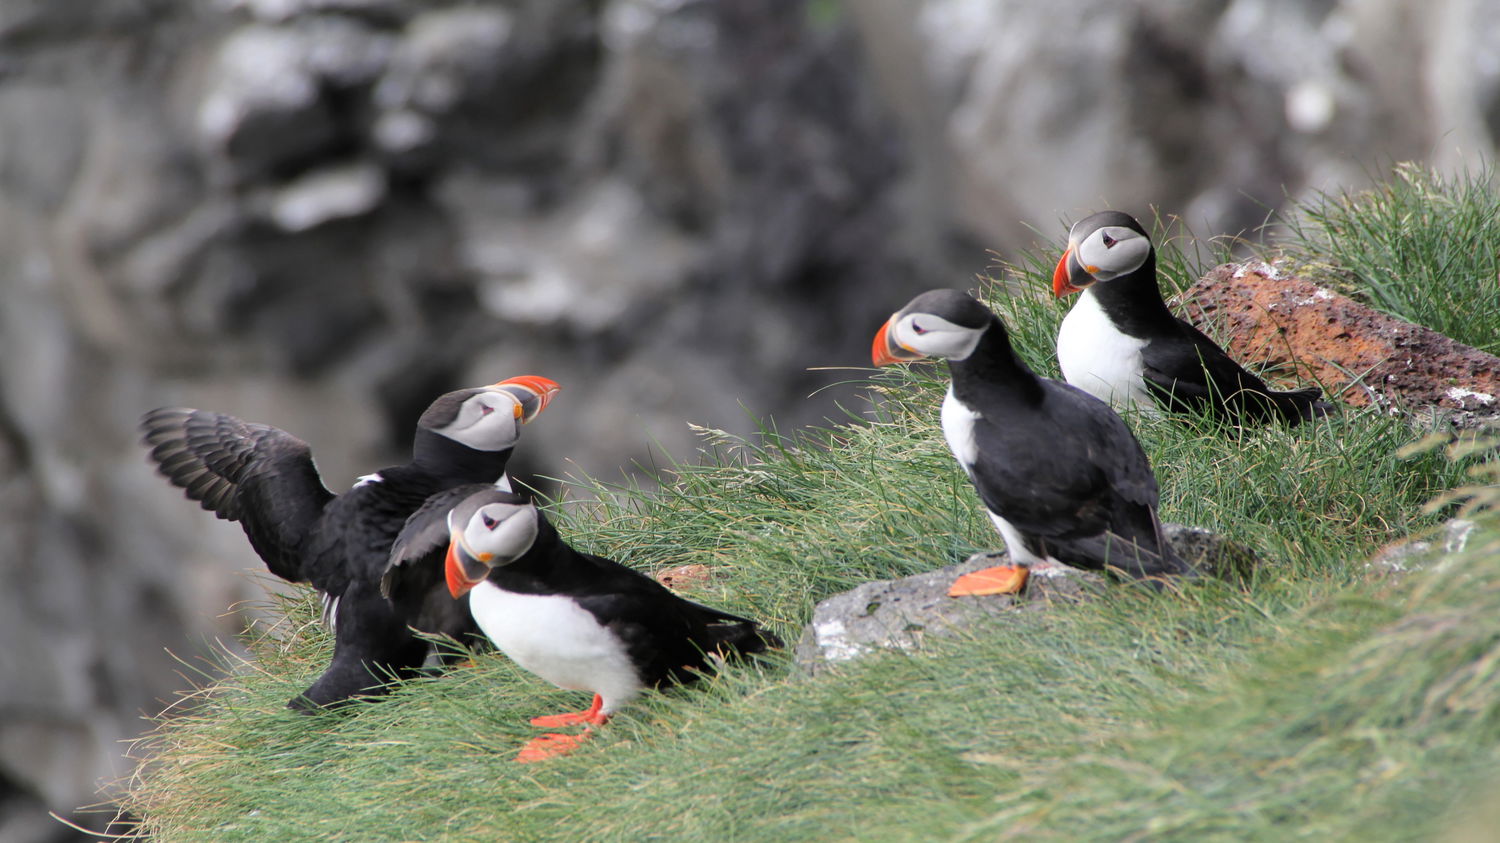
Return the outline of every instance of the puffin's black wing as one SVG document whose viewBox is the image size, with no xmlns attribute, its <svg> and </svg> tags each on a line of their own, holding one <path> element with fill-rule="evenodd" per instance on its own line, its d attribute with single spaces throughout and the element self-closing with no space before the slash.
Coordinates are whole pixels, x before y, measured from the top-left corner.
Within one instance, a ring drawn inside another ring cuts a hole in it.
<svg viewBox="0 0 1500 843">
<path fill-rule="evenodd" d="M 293 582 L 307 579 L 299 564 L 301 543 L 334 495 L 325 487 L 312 460 L 309 446 L 298 438 L 271 426 L 246 422 L 229 415 L 184 408 L 160 408 L 146 413 L 141 420 L 142 439 L 163 476 L 221 519 L 239 521 L 253 547 L 273 574 Z"/>
<path fill-rule="evenodd" d="M 724 657 L 744 655 L 782 646 L 780 640 L 753 620 L 684 599 L 650 577 L 613 560 L 567 549 L 570 554 L 567 594 L 611 630 L 624 643 L 644 682 L 651 685 L 692 680 L 696 672 L 712 669 L 705 655 L 716 653 Z"/>
<path fill-rule="evenodd" d="M 440 571 L 443 563 L 443 556 L 449 543 L 448 514 L 455 506 L 473 494 L 494 488 L 493 484 L 466 484 L 433 494 L 408 518 L 392 545 L 380 582 L 380 592 L 388 598 L 400 591 L 416 568 L 434 565 Z M 437 580 L 441 581 L 443 576 L 439 573 Z M 422 576 L 424 584 L 429 577 Z"/>
<path fill-rule="evenodd" d="M 1320 400 L 1321 391 L 1315 388 L 1286 392 L 1272 391 L 1263 381 L 1236 362 L 1207 336 L 1186 321 L 1177 319 L 1178 337 L 1151 342 L 1142 351 L 1144 380 L 1163 405 L 1173 411 L 1201 412 L 1207 408 L 1215 418 L 1235 424 L 1258 423 L 1277 418 L 1294 425 L 1303 420 L 1326 414 L 1332 406 Z"/>
<path fill-rule="evenodd" d="M 1038 413 L 1023 426 L 984 415 L 975 421 L 974 434 L 979 457 L 972 469 L 976 489 L 987 507 L 1021 530 L 1044 537 L 1058 537 L 1096 532 L 1103 527 L 1113 499 L 1154 507 L 1159 499 L 1157 484 L 1144 452 L 1123 421 L 1106 404 L 1067 384 L 1040 378 L 1046 396 Z"/>
<path fill-rule="evenodd" d="M 1155 510 L 1159 502 L 1159 489 L 1145 453 L 1123 420 L 1101 401 L 1072 386 L 1042 378 L 1045 398 L 1029 434 L 1035 441 L 1017 442 L 1015 425 L 1002 426 L 984 417 L 976 421 L 975 438 L 981 457 L 974 467 L 974 483 L 986 507 L 1006 520 L 1042 551 L 1078 567 L 1103 568 L 1106 563 L 1122 567 L 1121 542 L 1139 549 L 1142 575 L 1177 571 L 1179 567 L 1169 547 L 1164 550 Z"/>
</svg>

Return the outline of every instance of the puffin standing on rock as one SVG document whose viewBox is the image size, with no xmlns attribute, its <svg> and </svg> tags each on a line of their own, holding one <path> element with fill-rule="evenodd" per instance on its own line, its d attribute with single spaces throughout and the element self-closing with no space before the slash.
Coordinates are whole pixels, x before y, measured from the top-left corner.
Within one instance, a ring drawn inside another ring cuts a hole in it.
<svg viewBox="0 0 1500 843">
<path fill-rule="evenodd" d="M 521 667 L 562 688 L 594 692 L 591 706 L 584 711 L 533 718 L 530 724 L 547 729 L 583 724 L 587 729 L 581 734 L 548 733 L 531 740 L 516 757 L 517 762 L 535 761 L 572 751 L 619 708 L 637 697 L 645 688 L 687 682 L 714 669 L 711 661 L 783 646 L 777 638 L 754 621 L 683 599 L 646 575 L 611 560 L 579 552 L 568 545 L 536 507 L 522 497 L 488 485 L 456 488 L 434 499 L 411 517 L 392 549 L 387 577 L 398 581 L 407 565 L 426 569 L 441 559 L 452 596 L 469 595 L 469 610 L 494 645 Z"/>
<path fill-rule="evenodd" d="M 950 449 L 972 482 L 993 523 L 1006 542 L 1012 564 L 966 574 L 953 583 L 950 596 L 1011 593 L 1024 586 L 1028 567 L 1059 563 L 1092 570 L 1116 569 L 1139 579 L 1191 572 L 1164 539 L 1157 515 L 1160 493 L 1145 453 L 1122 419 L 1103 402 L 1072 386 L 1037 376 L 1013 352 L 1004 323 L 979 301 L 959 291 L 943 289 L 920 294 L 886 322 L 873 339 L 872 358 L 878 366 L 933 357 L 947 358 L 952 380 L 941 410 L 942 428 Z"/>
<path fill-rule="evenodd" d="M 449 599 L 439 567 L 409 573 L 387 599 L 379 589 L 391 547 L 408 517 L 430 496 L 458 485 L 480 482 L 508 484 L 504 472 L 522 426 L 545 408 L 559 389 L 555 382 L 538 376 L 520 376 L 486 386 L 447 393 L 434 401 L 418 420 L 411 462 L 366 475 L 344 495 L 334 495 L 322 484 L 307 443 L 279 429 L 211 411 L 160 407 L 142 418 L 143 441 L 164 477 L 221 519 L 239 521 L 253 547 L 272 573 L 291 582 L 309 582 L 323 594 L 325 619 L 332 624 L 336 641 L 332 662 L 318 680 L 287 705 L 303 711 L 344 702 L 353 696 L 380 694 L 389 678 L 412 674 L 425 661 L 430 645 L 408 628 L 460 638 L 479 633 L 465 606 Z"/>
<path fill-rule="evenodd" d="M 1053 293 L 1059 297 L 1082 291 L 1082 296 L 1063 321 L 1057 339 L 1057 355 L 1065 380 L 1120 409 L 1130 405 L 1153 413 L 1160 407 L 1173 412 L 1207 412 L 1215 419 L 1235 425 L 1257 424 L 1276 418 L 1290 426 L 1327 414 L 1333 406 L 1321 400 L 1318 387 L 1286 392 L 1272 391 L 1262 380 L 1245 370 L 1204 334 L 1169 311 L 1158 289 L 1155 252 L 1147 234 L 1135 217 L 1116 211 L 1101 211 L 1073 225 L 1067 248 L 1054 270 Z"/>
</svg>

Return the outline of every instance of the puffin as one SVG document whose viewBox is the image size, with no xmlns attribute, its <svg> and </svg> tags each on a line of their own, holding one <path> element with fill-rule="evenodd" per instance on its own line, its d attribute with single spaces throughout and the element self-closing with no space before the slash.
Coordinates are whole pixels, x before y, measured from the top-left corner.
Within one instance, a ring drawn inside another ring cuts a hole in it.
<svg viewBox="0 0 1500 843">
<path fill-rule="evenodd" d="M 1057 356 L 1065 380 L 1120 409 L 1131 407 L 1147 412 L 1208 413 L 1214 420 L 1236 426 L 1248 426 L 1276 420 L 1291 426 L 1328 414 L 1332 409 L 1317 387 L 1276 392 L 1233 360 L 1205 334 L 1170 312 L 1158 289 L 1155 253 L 1148 234 L 1134 216 L 1118 211 L 1102 211 L 1077 222 L 1070 230 L 1067 247 L 1057 264 L 1052 281 L 1055 296 L 1083 293 L 1064 319 L 1057 338 Z"/>
<path fill-rule="evenodd" d="M 387 576 L 399 582 L 408 566 L 426 569 L 441 559 L 451 597 L 469 596 L 469 611 L 495 647 L 524 669 L 564 689 L 593 692 L 592 704 L 583 711 L 535 717 L 530 725 L 546 729 L 583 725 L 582 734 L 546 733 L 530 740 L 514 758 L 521 763 L 536 761 L 570 752 L 645 689 L 689 682 L 715 670 L 715 663 L 783 646 L 781 640 L 753 620 L 686 600 L 646 575 L 613 560 L 579 551 L 569 546 L 532 501 L 494 486 L 474 485 L 454 489 L 432 499 L 409 519 L 391 550 Z"/>
<path fill-rule="evenodd" d="M 337 496 L 323 484 L 307 443 L 280 429 L 211 411 L 174 407 L 152 409 L 141 419 L 142 440 L 162 476 L 219 518 L 239 522 L 252 546 L 273 574 L 291 582 L 308 582 L 322 593 L 324 617 L 336 636 L 332 660 L 320 677 L 287 705 L 306 713 L 386 691 L 390 678 L 414 675 L 426 660 L 431 645 L 412 631 L 483 640 L 468 610 L 446 594 L 440 566 L 409 572 L 398 589 L 382 594 L 380 586 L 392 544 L 409 518 L 429 497 L 452 487 L 479 482 L 509 486 L 505 470 L 523 425 L 545 409 L 560 387 L 544 377 L 528 375 L 443 394 L 418 419 L 410 462 L 365 475 L 349 490 Z"/>
<path fill-rule="evenodd" d="M 1158 516 L 1159 489 L 1144 450 L 1121 418 L 1106 403 L 1073 386 L 1036 375 L 1014 354 L 1005 324 L 977 299 L 957 290 L 939 289 L 920 294 L 888 319 L 873 338 L 872 358 L 877 367 L 931 357 L 946 359 L 952 379 L 940 410 L 943 435 L 1009 550 L 1010 563 L 967 574 L 952 583 L 950 597 L 1017 592 L 1024 586 L 1030 568 L 1064 564 L 1083 569 L 1113 571 L 1159 583 L 1162 576 L 1193 573 L 1164 539 Z"/>
</svg>

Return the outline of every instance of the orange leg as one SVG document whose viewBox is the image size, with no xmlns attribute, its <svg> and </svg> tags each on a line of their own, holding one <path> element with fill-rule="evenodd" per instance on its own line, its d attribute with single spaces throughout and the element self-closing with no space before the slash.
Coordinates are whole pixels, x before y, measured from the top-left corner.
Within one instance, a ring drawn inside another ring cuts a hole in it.
<svg viewBox="0 0 1500 843">
<path fill-rule="evenodd" d="M 528 763 L 540 761 L 570 753 L 591 736 L 593 731 L 587 730 L 576 735 L 549 733 L 532 739 L 519 751 L 514 760 L 519 763 Z"/>
<path fill-rule="evenodd" d="M 554 728 L 572 725 L 601 725 L 607 720 L 607 716 L 600 713 L 604 702 L 599 694 L 595 694 L 591 706 L 585 711 L 535 717 L 529 721 L 531 725 L 544 728 Z"/>
<path fill-rule="evenodd" d="M 1019 593 L 1028 579 L 1028 568 L 1014 564 L 983 569 L 962 575 L 954 581 L 948 593 L 949 597 L 976 596 Z"/>
</svg>

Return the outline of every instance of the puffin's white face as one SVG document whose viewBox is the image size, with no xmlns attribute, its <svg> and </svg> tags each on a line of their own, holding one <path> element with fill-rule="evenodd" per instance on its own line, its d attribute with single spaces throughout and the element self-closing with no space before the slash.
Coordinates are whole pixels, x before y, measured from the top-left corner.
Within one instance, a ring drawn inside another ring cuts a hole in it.
<svg viewBox="0 0 1500 843">
<path fill-rule="evenodd" d="M 963 327 L 933 314 L 914 312 L 898 315 L 889 326 L 890 337 L 901 349 L 920 356 L 962 360 L 972 354 L 985 329 Z"/>
<path fill-rule="evenodd" d="M 461 531 L 450 535 L 474 559 L 492 567 L 508 564 L 517 560 L 531 548 L 538 531 L 537 511 L 534 505 L 494 502 L 480 507 L 462 527 Z"/>
<path fill-rule="evenodd" d="M 488 387 L 463 401 L 453 421 L 444 427 L 433 431 L 475 450 L 489 452 L 498 451 L 513 447 L 518 440 L 524 415 L 522 403 L 515 395 L 501 387 Z"/>
<path fill-rule="evenodd" d="M 486 579 L 491 569 L 515 562 L 531 548 L 538 533 L 538 512 L 533 504 L 491 501 L 482 505 L 465 519 L 462 514 L 469 505 L 467 501 L 449 512 L 447 519 L 449 542 L 444 562 L 445 578 L 451 595 L 456 599 Z"/>
<path fill-rule="evenodd" d="M 519 438 L 520 427 L 543 411 L 560 389 L 555 382 L 539 376 L 523 375 L 478 388 L 460 391 L 444 395 L 430 407 L 420 423 L 436 433 L 478 451 L 491 452 L 500 451 L 513 447 Z M 435 418 L 447 418 L 446 423 L 438 427 Z M 450 409 L 455 401 L 459 402 L 456 411 Z"/>
<path fill-rule="evenodd" d="M 1152 248 L 1149 239 L 1134 230 L 1121 226 L 1104 226 L 1090 233 L 1074 247 L 1074 258 L 1083 270 L 1099 282 L 1106 282 L 1140 268 L 1149 256 Z M 1083 286 L 1075 280 L 1074 285 Z"/>
</svg>

